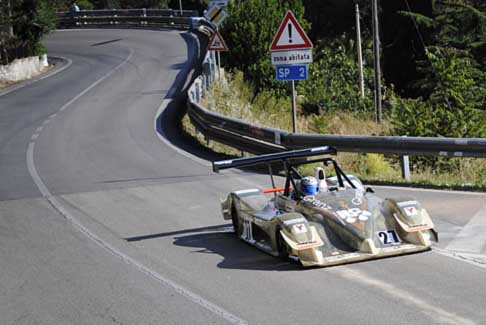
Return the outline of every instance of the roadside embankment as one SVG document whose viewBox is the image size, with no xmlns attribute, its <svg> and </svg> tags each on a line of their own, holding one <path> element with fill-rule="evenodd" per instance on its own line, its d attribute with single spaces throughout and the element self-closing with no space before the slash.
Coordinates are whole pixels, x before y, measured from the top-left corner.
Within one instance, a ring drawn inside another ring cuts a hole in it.
<svg viewBox="0 0 486 325">
<path fill-rule="evenodd" d="M 14 83 L 32 78 L 38 75 L 43 72 L 48 68 L 48 64 L 47 55 L 41 56 L 34 56 L 21 59 L 17 59 L 12 62 L 8 65 L 0 65 L 0 89 L 8 86 Z"/>
</svg>

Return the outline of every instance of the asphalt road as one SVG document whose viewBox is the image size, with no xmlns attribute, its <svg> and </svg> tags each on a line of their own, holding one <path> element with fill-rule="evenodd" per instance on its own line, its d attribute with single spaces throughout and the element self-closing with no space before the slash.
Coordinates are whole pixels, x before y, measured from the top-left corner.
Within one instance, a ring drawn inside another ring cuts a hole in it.
<svg viewBox="0 0 486 325">
<path fill-rule="evenodd" d="M 335 267 L 305 270 L 264 254 L 236 239 L 220 215 L 219 202 L 230 190 L 269 186 L 266 177 L 238 171 L 213 174 L 208 163 L 168 145 L 153 129 L 156 117 L 183 84 L 197 50 L 196 38 L 185 33 L 125 30 L 58 31 L 47 38 L 48 53 L 68 59 L 72 62 L 64 71 L 0 97 L 0 324 L 217 324 L 221 323 L 282 324 L 302 323 L 315 324 L 428 324 L 432 323 L 463 324 L 486 323 L 486 283 L 486 195 L 409 189 L 377 188 L 377 194 L 417 197 L 428 209 L 437 225 L 441 240 L 440 245 L 431 252 Z M 174 121 L 162 114 L 161 124 L 171 139 L 177 140 L 172 127 Z"/>
</svg>

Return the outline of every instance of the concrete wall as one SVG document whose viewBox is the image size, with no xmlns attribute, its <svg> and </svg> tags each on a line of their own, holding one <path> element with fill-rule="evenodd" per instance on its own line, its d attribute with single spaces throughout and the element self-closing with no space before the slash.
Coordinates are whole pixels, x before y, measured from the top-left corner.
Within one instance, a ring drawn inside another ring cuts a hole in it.
<svg viewBox="0 0 486 325">
<path fill-rule="evenodd" d="M 14 60 L 11 64 L 7 65 L 0 65 L 0 81 L 18 81 L 28 79 L 38 74 L 48 65 L 47 60 L 47 56 L 43 54 L 42 58 L 37 56 Z"/>
</svg>

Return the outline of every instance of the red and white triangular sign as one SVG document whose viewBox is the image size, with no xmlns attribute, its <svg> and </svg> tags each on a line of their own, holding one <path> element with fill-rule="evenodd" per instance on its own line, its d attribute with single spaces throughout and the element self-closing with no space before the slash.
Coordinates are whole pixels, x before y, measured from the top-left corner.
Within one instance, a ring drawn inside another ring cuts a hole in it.
<svg viewBox="0 0 486 325">
<path fill-rule="evenodd" d="M 209 42 L 208 49 L 208 50 L 217 51 L 228 51 L 228 49 L 222 37 L 217 30 L 213 33 L 213 34 Z"/>
<path fill-rule="evenodd" d="M 289 10 L 283 20 L 274 38 L 269 51 L 284 51 L 289 50 L 310 49 L 314 47 L 312 43 L 303 29 L 292 12 Z"/>
</svg>

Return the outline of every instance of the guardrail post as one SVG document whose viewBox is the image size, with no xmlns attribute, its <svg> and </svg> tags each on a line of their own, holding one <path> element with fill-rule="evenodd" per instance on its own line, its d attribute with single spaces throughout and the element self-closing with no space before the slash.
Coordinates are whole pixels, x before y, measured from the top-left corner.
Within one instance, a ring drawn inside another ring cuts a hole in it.
<svg viewBox="0 0 486 325">
<path fill-rule="evenodd" d="M 402 172 L 402 176 L 405 180 L 410 181 L 411 179 L 410 167 L 409 162 L 409 156 L 407 155 L 401 155 L 400 158 L 400 163 Z"/>
<path fill-rule="evenodd" d="M 197 79 L 195 83 L 195 101 L 198 103 L 200 103 L 201 99 L 201 83 L 200 79 Z"/>
</svg>

